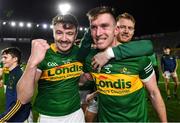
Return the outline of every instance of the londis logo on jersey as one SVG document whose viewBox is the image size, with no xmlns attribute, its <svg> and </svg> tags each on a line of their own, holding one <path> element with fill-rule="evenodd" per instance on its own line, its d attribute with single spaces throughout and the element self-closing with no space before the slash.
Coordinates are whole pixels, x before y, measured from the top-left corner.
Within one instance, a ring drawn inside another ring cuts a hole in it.
<svg viewBox="0 0 180 123">
<path fill-rule="evenodd" d="M 142 88 L 143 86 L 143 85 L 140 79 L 139 80 L 139 76 L 135 75 L 131 75 L 117 74 L 104 74 L 92 73 L 93 77 L 95 80 L 98 91 L 103 94 L 108 95 L 120 96 L 129 94 L 134 92 Z"/>
<path fill-rule="evenodd" d="M 60 66 L 55 67 L 50 69 L 44 70 L 42 75 L 41 78 L 42 79 L 48 80 L 51 81 L 56 81 L 65 79 L 69 79 L 71 78 L 80 76 L 80 75 L 82 72 L 83 65 L 79 62 L 73 62 L 75 63 L 71 63 Z"/>
<path fill-rule="evenodd" d="M 106 81 L 100 80 L 98 84 L 95 84 L 100 87 L 113 88 L 121 89 L 130 88 L 131 86 L 131 81 L 129 81 L 125 82 L 124 79 L 119 79 L 116 81 Z"/>
</svg>

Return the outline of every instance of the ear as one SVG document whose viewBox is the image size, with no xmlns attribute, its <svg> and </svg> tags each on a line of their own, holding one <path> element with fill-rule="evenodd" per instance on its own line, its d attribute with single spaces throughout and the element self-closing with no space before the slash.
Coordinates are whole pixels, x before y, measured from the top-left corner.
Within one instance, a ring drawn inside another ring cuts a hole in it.
<svg viewBox="0 0 180 123">
<path fill-rule="evenodd" d="M 115 35 L 116 37 L 119 33 L 119 29 L 117 25 L 116 24 L 115 31 Z"/>
<path fill-rule="evenodd" d="M 78 30 L 77 28 L 75 36 L 75 41 L 78 35 Z"/>
<path fill-rule="evenodd" d="M 14 62 L 18 62 L 18 59 L 19 58 L 15 57 L 13 58 Z"/>
</svg>

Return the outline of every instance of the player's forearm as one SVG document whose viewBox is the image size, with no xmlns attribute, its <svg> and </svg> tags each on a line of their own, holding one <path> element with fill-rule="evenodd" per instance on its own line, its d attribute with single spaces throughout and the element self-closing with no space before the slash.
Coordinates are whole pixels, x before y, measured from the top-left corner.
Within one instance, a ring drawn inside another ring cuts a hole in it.
<svg viewBox="0 0 180 123">
<path fill-rule="evenodd" d="M 89 53 L 91 49 L 91 45 L 93 40 L 90 33 L 90 32 L 89 28 L 87 32 L 86 31 L 82 39 L 81 40 L 80 48 L 78 54 L 78 60 L 82 62 L 84 62 L 85 59 Z"/>
<path fill-rule="evenodd" d="M 159 90 L 156 92 L 152 92 L 154 93 L 150 94 L 150 98 L 153 106 L 157 113 L 161 122 L 167 122 L 167 118 L 165 105 L 163 100 L 160 94 Z"/>
<path fill-rule="evenodd" d="M 114 53 L 115 58 L 118 60 L 119 60 L 131 57 L 137 57 L 146 55 L 147 56 L 152 54 L 153 52 L 153 46 L 151 41 L 149 40 L 142 40 L 138 41 L 133 41 L 126 43 L 125 43 L 121 45 L 116 46 L 118 47 L 113 47 L 112 49 Z"/>
<path fill-rule="evenodd" d="M 18 82 L 17 87 L 17 97 L 21 102 L 22 103 L 24 104 L 30 101 L 32 96 L 33 96 L 35 87 L 35 78 L 36 74 L 37 66 L 32 64 L 33 63 L 29 62 L 28 63 L 24 72 L 22 76 Z"/>
</svg>

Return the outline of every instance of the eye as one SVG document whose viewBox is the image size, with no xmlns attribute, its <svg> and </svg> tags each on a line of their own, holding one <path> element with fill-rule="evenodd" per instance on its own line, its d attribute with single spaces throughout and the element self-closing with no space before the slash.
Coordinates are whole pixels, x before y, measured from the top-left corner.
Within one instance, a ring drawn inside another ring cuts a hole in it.
<svg viewBox="0 0 180 123">
<path fill-rule="evenodd" d="M 105 28 L 109 27 L 109 24 L 101 24 L 102 29 L 103 28 Z"/>
<path fill-rule="evenodd" d="M 58 30 L 57 29 L 56 34 L 62 34 L 62 31 Z"/>
<path fill-rule="evenodd" d="M 92 31 L 93 30 L 97 28 L 95 25 L 91 25 L 90 27 Z"/>
<path fill-rule="evenodd" d="M 122 29 L 126 29 L 126 26 L 122 25 L 120 25 L 119 28 Z"/>
<path fill-rule="evenodd" d="M 132 31 L 135 29 L 132 27 L 128 27 L 129 30 Z"/>
<path fill-rule="evenodd" d="M 67 32 L 68 35 L 73 35 L 75 33 L 73 32 Z"/>
</svg>

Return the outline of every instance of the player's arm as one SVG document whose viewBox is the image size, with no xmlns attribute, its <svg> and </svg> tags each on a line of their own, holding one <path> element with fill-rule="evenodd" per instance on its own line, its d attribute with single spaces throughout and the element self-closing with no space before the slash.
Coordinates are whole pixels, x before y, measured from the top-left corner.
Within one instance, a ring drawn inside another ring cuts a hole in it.
<svg viewBox="0 0 180 123">
<path fill-rule="evenodd" d="M 86 102 L 88 102 L 89 104 L 90 101 L 94 99 L 94 98 L 98 93 L 97 89 L 95 92 L 88 94 L 87 94 L 86 98 Z"/>
<path fill-rule="evenodd" d="M 160 91 L 157 85 L 156 80 L 155 73 L 148 81 L 144 83 L 145 86 L 148 91 L 151 102 L 158 115 L 161 122 L 167 122 L 167 118 L 165 105 L 161 95 L 160 92 Z"/>
<path fill-rule="evenodd" d="M 35 39 L 37 40 L 33 40 L 32 43 L 31 54 L 29 59 L 25 70 L 21 78 L 20 79 L 17 84 L 17 97 L 21 102 L 21 103 L 25 104 L 30 101 L 34 93 L 35 87 L 35 82 L 40 78 L 41 72 L 42 71 L 38 71 L 37 66 L 44 58 L 46 53 L 47 49 L 49 49 L 49 46 L 45 40 L 41 39 Z"/>
<path fill-rule="evenodd" d="M 123 45 L 118 45 L 117 47 L 113 47 L 112 49 L 114 54 L 115 55 L 110 57 L 117 59 L 115 60 L 118 60 L 125 59 L 131 57 L 137 57 L 146 55 L 147 56 L 152 54 L 153 52 L 153 45 L 151 41 L 152 40 L 141 40 L 139 41 L 131 41 L 127 43 L 121 44 Z"/>
<path fill-rule="evenodd" d="M 78 60 L 82 62 L 84 62 L 84 61 L 86 57 L 89 53 L 91 49 L 91 46 L 93 42 L 93 40 L 90 33 L 90 29 L 88 29 L 85 33 L 82 39 L 81 40 L 80 47 L 78 55 Z"/>
<path fill-rule="evenodd" d="M 151 102 L 159 117 L 160 121 L 165 122 L 167 122 L 167 119 L 166 110 L 164 102 L 160 93 L 160 91 L 157 85 L 155 73 L 152 66 L 149 59 L 149 65 L 148 62 L 141 62 L 145 64 L 142 64 L 143 68 L 141 74 L 140 72 L 140 77 L 142 80 L 146 89 L 147 89 Z"/>
<path fill-rule="evenodd" d="M 104 51 L 99 53 L 94 56 L 92 64 L 93 64 L 94 68 L 96 68 L 100 67 L 100 68 L 106 64 L 110 59 L 115 58 L 117 60 L 125 59 L 128 58 L 133 57 L 137 57 L 147 55 L 149 55 L 153 53 L 153 46 L 151 41 L 149 40 L 141 40 L 139 41 L 131 41 L 127 43 L 121 44 L 117 46 L 112 48 L 110 47 L 108 48 Z"/>
</svg>

